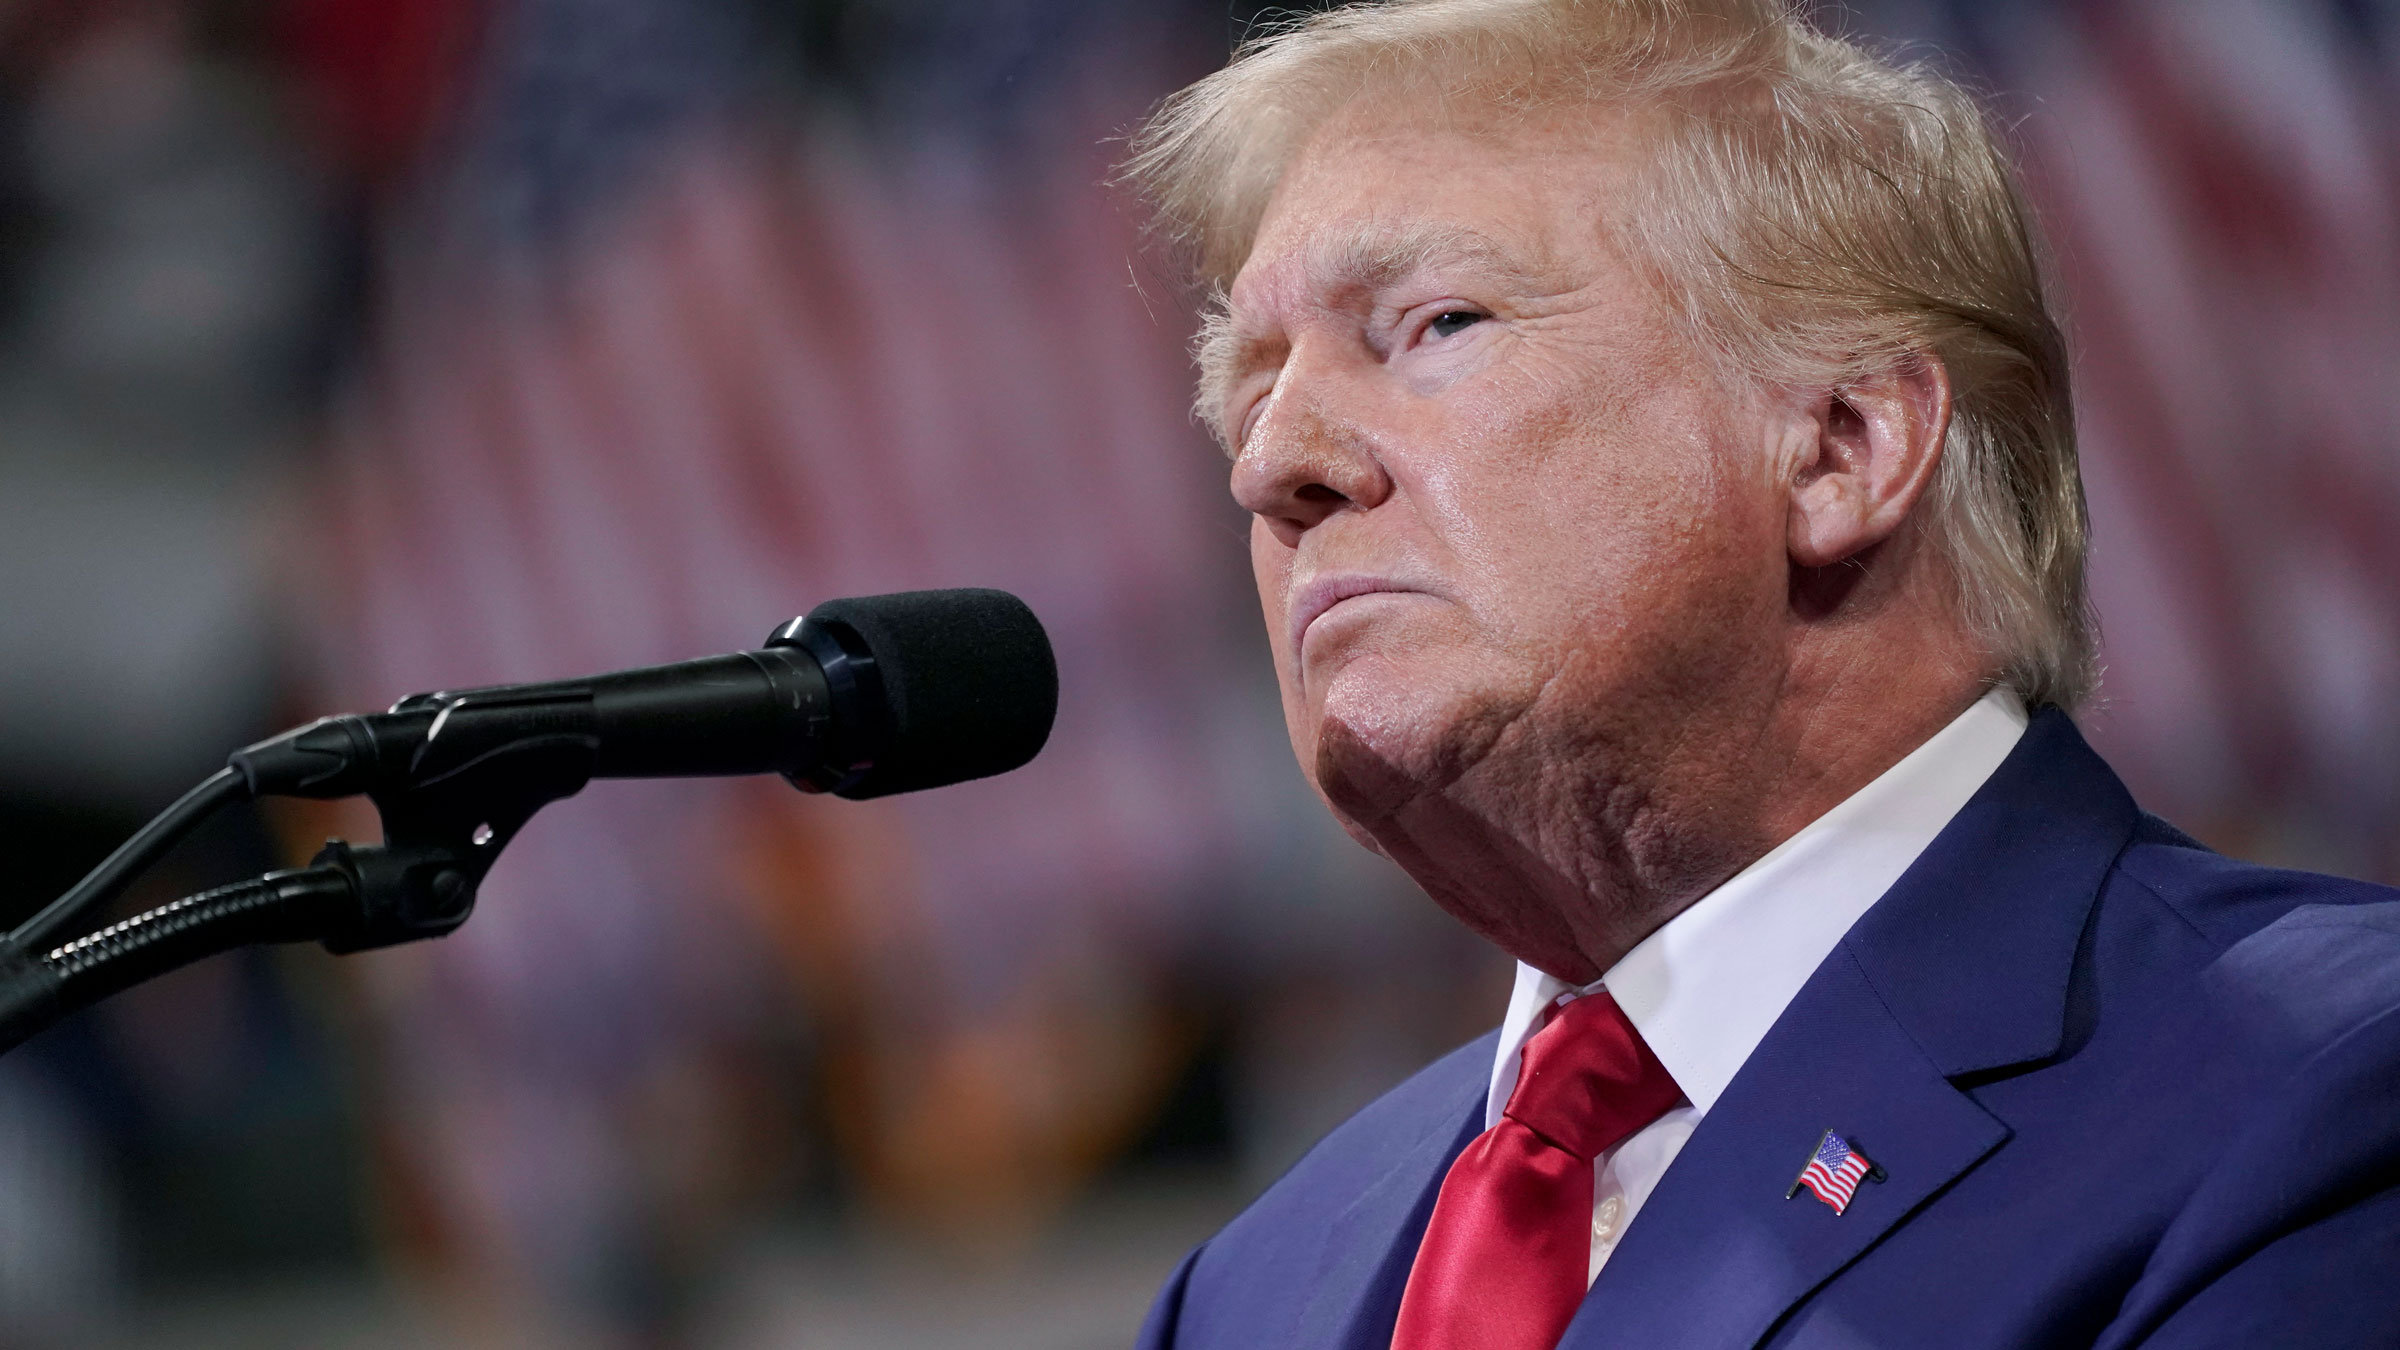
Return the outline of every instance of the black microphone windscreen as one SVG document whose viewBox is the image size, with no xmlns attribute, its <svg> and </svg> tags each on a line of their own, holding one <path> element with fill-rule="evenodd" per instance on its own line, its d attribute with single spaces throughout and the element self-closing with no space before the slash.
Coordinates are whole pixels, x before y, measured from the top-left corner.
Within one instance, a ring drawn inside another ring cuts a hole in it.
<svg viewBox="0 0 2400 1350">
<path fill-rule="evenodd" d="M 1023 601 L 1004 591 L 971 588 L 897 593 L 828 601 L 807 614 L 809 624 L 850 629 L 872 655 L 892 718 L 892 735 L 871 771 L 838 795 L 859 799 L 923 789 L 1006 772 L 1029 762 L 1045 744 L 1055 716 L 1058 690 L 1055 658 L 1042 625 Z"/>
</svg>

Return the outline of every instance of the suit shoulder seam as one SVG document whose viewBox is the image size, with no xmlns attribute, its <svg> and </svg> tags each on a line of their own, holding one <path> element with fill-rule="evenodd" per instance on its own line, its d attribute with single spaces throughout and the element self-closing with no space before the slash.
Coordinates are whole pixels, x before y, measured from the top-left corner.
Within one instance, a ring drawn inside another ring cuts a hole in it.
<svg viewBox="0 0 2400 1350">
<path fill-rule="evenodd" d="M 2221 952 L 2230 948 L 2231 944 L 2218 939 L 2195 921 L 2160 888 L 2125 865 L 2125 856 L 2120 853 L 2115 872 L 2129 883 L 2150 895 L 2161 907 L 2197 937 L 2212 948 Z"/>
</svg>

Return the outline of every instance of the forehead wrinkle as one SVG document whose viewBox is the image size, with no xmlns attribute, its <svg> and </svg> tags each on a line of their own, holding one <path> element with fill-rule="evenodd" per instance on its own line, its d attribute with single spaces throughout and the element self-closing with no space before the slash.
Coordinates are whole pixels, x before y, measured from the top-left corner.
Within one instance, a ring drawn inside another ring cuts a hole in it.
<svg viewBox="0 0 2400 1350">
<path fill-rule="evenodd" d="M 1503 284 L 1531 291 L 1545 289 L 1557 281 L 1561 268 L 1545 251 L 1507 243 L 1470 227 L 1442 222 L 1370 220 L 1356 221 L 1322 232 L 1308 242 L 1296 257 L 1299 287 L 1276 287 L 1287 294 L 1304 289 L 1318 304 L 1337 305 L 1383 290 L 1418 272 L 1442 267 L 1463 266 L 1480 270 Z M 1220 302 L 1237 336 L 1247 338 L 1261 327 L 1237 300 L 1231 303 Z M 1236 292 L 1259 289 L 1237 285 Z"/>
<path fill-rule="evenodd" d="M 1462 226 L 1419 221 L 1396 225 L 1371 220 L 1356 223 L 1310 245 L 1307 270 L 1339 289 L 1381 290 L 1413 274 L 1440 264 L 1463 264 L 1479 267 L 1511 280 L 1529 280 L 1536 269 L 1517 257 L 1515 251 L 1482 233 Z"/>
</svg>

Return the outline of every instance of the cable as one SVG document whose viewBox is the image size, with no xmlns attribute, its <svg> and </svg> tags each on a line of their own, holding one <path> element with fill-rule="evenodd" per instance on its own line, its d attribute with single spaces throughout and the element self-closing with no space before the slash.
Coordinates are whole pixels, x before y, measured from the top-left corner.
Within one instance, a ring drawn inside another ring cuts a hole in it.
<svg viewBox="0 0 2400 1350">
<path fill-rule="evenodd" d="M 24 951 L 41 951 L 50 939 L 91 909 L 114 898 L 138 876 L 217 810 L 247 797 L 247 784 L 240 774 L 227 767 L 209 777 L 140 829 L 70 890 L 9 934 L 9 940 Z"/>
</svg>

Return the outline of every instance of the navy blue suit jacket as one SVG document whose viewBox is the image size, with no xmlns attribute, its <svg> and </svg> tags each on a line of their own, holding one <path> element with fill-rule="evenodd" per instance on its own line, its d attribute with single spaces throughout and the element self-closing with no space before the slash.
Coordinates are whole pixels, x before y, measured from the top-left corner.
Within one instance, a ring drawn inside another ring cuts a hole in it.
<svg viewBox="0 0 2400 1350">
<path fill-rule="evenodd" d="M 1563 1338 L 1565 1347 L 2400 1346 L 2400 891 L 2228 861 L 2145 814 L 2061 713 L 2044 712 L 1984 788 L 1820 966 L 1699 1126 L 1623 1238 Z M 1173 1274 L 1140 1336 L 1144 1350 L 1384 1350 L 1442 1175 L 1481 1126 L 1493 1036 L 1437 1062 L 1342 1126 Z M 1885 1169 L 1888 1180 L 1863 1185 L 1845 1214 L 1787 1190 L 1824 1130 L 1837 1130 Z"/>
</svg>

